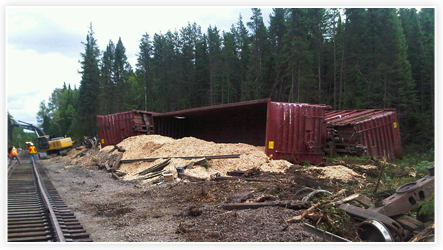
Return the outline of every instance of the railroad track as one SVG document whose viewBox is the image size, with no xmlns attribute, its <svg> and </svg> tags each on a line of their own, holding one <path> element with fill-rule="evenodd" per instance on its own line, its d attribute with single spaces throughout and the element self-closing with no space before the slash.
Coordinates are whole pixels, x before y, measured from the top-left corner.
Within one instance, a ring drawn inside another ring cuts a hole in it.
<svg viewBox="0 0 443 250">
<path fill-rule="evenodd" d="M 34 162 L 30 165 L 25 158 L 20 165 L 14 163 L 8 171 L 8 242 L 89 242 L 93 240 L 75 217 L 68 209 L 66 205 L 59 195 L 44 171 L 40 170 Z"/>
</svg>

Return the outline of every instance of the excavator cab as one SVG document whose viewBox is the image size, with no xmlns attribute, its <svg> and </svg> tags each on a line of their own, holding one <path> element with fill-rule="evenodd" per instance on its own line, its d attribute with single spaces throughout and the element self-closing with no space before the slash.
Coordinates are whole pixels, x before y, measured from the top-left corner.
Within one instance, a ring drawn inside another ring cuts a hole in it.
<svg viewBox="0 0 443 250">
<path fill-rule="evenodd" d="M 45 135 L 43 136 L 41 136 L 36 138 L 37 142 L 37 148 L 40 150 L 45 150 L 45 151 L 49 149 L 50 148 L 49 141 L 49 136 Z"/>
</svg>

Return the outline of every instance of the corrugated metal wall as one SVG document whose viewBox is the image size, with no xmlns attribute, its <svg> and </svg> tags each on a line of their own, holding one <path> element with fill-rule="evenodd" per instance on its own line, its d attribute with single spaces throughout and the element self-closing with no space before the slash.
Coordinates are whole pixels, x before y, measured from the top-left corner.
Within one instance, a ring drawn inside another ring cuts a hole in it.
<svg viewBox="0 0 443 250">
<path fill-rule="evenodd" d="M 322 105 L 316 105 L 297 103 L 286 103 L 270 102 L 268 108 L 267 132 L 266 147 L 266 154 L 273 157 L 271 159 L 284 159 L 299 163 L 303 163 L 307 161 L 311 164 L 319 164 L 323 162 L 324 148 L 326 140 L 326 131 L 325 112 L 328 106 Z"/>
<path fill-rule="evenodd" d="M 382 110 L 378 109 L 371 109 L 367 110 L 326 111 L 326 119 L 328 127 L 334 129 L 340 133 L 345 143 L 357 143 L 366 146 L 368 150 L 362 155 L 391 159 L 397 159 L 403 157 L 399 127 L 396 111 L 393 109 L 386 109 Z"/>
<path fill-rule="evenodd" d="M 99 134 L 101 142 L 101 146 L 104 147 L 108 145 L 116 145 L 124 139 L 128 137 L 143 134 L 148 134 L 153 133 L 153 122 L 152 115 L 156 113 L 150 112 L 137 110 L 134 110 L 102 116 L 97 115 L 97 122 L 99 129 Z"/>
</svg>

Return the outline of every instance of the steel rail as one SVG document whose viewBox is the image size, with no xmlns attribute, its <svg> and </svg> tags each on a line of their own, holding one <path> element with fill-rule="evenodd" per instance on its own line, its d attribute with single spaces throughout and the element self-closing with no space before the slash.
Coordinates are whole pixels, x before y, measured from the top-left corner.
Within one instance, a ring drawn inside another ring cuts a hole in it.
<svg viewBox="0 0 443 250">
<path fill-rule="evenodd" d="M 51 203 L 50 202 L 48 195 L 46 194 L 44 186 L 42 182 L 36 166 L 33 158 L 32 160 L 32 164 L 34 173 L 35 173 L 40 193 L 41 193 L 42 197 L 47 209 L 48 209 L 49 215 L 52 222 L 54 228 L 54 232 L 59 242 L 66 242 L 66 240 L 63 234 L 62 230 L 55 213 Z"/>
<path fill-rule="evenodd" d="M 13 160 L 15 161 L 9 165 L 8 166 L 8 179 L 12 173 L 17 165 L 18 161 L 17 160 Z M 21 151 L 18 155 L 18 156 L 21 160 L 22 156 L 26 153 L 24 151 Z"/>
</svg>

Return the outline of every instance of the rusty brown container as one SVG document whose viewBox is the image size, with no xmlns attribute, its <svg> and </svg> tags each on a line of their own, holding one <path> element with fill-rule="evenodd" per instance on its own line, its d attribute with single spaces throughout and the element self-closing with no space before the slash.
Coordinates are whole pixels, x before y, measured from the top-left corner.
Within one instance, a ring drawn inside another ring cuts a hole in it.
<svg viewBox="0 0 443 250">
<path fill-rule="evenodd" d="M 356 147 L 366 149 L 360 155 L 390 159 L 400 159 L 403 157 L 399 127 L 398 121 L 395 109 L 368 109 L 365 110 L 326 111 L 326 115 L 328 138 L 327 149 L 333 153 L 348 152 L 355 152 Z"/>
<path fill-rule="evenodd" d="M 99 129 L 99 133 L 101 145 L 103 147 L 110 145 L 115 145 L 119 143 L 126 138 L 137 135 L 146 134 L 151 134 L 154 132 L 153 117 L 154 112 L 143 111 L 137 110 L 132 110 L 103 116 L 97 115 L 97 122 Z"/>
<path fill-rule="evenodd" d="M 325 111 L 329 106 L 294 103 L 283 103 L 273 102 L 269 99 L 258 100 L 190 109 L 154 115 L 155 133 L 165 136 L 176 138 L 191 136 L 201 139 L 221 143 L 245 143 L 258 146 L 266 146 L 266 154 L 274 159 L 285 159 L 300 164 L 308 161 L 312 164 L 320 164 L 323 160 L 323 152 L 326 136 Z"/>
<path fill-rule="evenodd" d="M 288 103 L 270 102 L 268 106 L 267 123 L 266 150 L 266 154 L 273 159 L 283 159 L 300 164 L 309 162 L 311 164 L 321 164 L 324 160 L 324 150 L 326 139 L 326 132 L 325 111 L 330 106 L 320 105 L 316 105 L 300 103 Z"/>
</svg>

